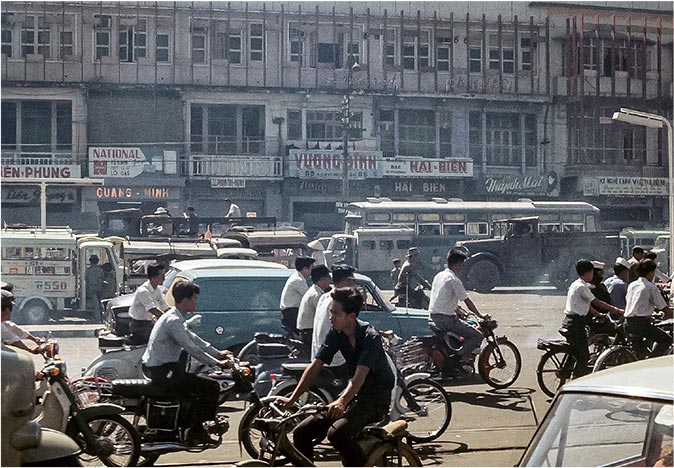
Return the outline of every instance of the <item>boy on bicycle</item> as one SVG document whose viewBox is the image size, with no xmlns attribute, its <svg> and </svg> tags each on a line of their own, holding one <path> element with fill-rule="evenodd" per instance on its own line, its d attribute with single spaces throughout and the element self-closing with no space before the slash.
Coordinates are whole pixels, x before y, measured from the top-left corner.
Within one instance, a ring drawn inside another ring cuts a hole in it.
<svg viewBox="0 0 674 468">
<path fill-rule="evenodd" d="M 587 335 L 585 329 L 587 314 L 590 313 L 598 317 L 607 318 L 607 314 L 600 313 L 595 309 L 600 308 L 609 312 L 624 314 L 623 310 L 594 297 L 590 287 L 594 274 L 594 267 L 591 261 L 585 259 L 581 259 L 576 262 L 576 271 L 579 277 L 570 285 L 568 290 L 565 311 L 565 317 L 561 326 L 567 330 L 565 335 L 570 345 L 576 360 L 573 372 L 574 378 L 587 374 L 589 370 L 587 365 L 589 358 Z"/>
</svg>

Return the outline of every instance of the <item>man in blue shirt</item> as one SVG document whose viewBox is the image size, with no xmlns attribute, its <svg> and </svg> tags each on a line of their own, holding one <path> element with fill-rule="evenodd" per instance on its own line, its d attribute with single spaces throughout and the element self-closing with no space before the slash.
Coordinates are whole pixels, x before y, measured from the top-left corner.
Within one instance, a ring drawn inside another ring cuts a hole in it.
<svg viewBox="0 0 674 468">
<path fill-rule="evenodd" d="M 394 376 L 385 353 L 379 333 L 370 324 L 357 319 L 364 300 L 354 287 L 337 288 L 331 293 L 330 320 L 332 327 L 318 353 L 302 376 L 292 395 L 288 398 L 279 397 L 279 401 L 289 408 L 312 386 L 324 364 L 330 364 L 335 354 L 340 351 L 345 359 L 351 378 L 345 390 L 336 400 L 329 404 L 326 417 L 311 416 L 303 421 L 294 429 L 293 443 L 308 459 L 313 460 L 313 446 L 326 436 L 341 455 L 343 466 L 364 466 L 366 459 L 355 438 L 366 425 L 380 422 L 388 413 L 394 381 Z"/>
</svg>

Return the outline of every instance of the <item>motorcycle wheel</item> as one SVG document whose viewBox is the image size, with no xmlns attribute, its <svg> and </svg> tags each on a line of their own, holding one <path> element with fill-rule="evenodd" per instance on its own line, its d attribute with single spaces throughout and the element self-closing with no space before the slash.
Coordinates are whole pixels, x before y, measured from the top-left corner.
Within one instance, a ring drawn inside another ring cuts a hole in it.
<svg viewBox="0 0 674 468">
<path fill-rule="evenodd" d="M 250 456 L 257 459 L 260 453 L 259 448 L 259 443 L 260 439 L 263 434 L 258 430 L 252 427 L 253 422 L 256 418 L 275 417 L 277 416 L 269 406 L 269 402 L 274 401 L 274 397 L 268 397 L 262 400 L 262 405 L 252 404 L 246 411 L 239 422 L 238 433 L 239 441 Z M 304 404 L 315 404 L 324 405 L 328 403 L 322 395 L 311 390 L 304 397 L 295 404 L 296 408 L 300 407 Z M 289 396 L 292 392 L 293 388 L 289 388 L 287 391 L 275 396 Z M 278 455 L 277 460 L 281 465 L 285 463 L 285 457 Z"/>
<path fill-rule="evenodd" d="M 513 343 L 506 339 L 498 339 L 497 344 L 493 343 L 488 343 L 479 355 L 478 370 L 481 377 L 492 387 L 498 389 L 505 388 L 513 384 L 517 379 L 521 370 L 522 361 L 520 353 L 518 349 Z"/>
<path fill-rule="evenodd" d="M 118 466 L 136 466 L 138 462 L 141 448 L 139 435 L 131 423 L 119 415 L 109 415 L 105 416 L 93 416 L 85 422 L 91 429 L 97 440 L 98 449 L 91 449 L 92 454 L 87 453 L 86 441 L 83 435 L 71 421 L 72 429 L 69 434 L 78 444 L 82 449 L 82 453 L 78 455 L 79 466 Z"/>
<path fill-rule="evenodd" d="M 407 388 L 414 401 L 409 403 L 405 399 L 401 392 L 395 405 L 400 412 L 400 418 L 408 423 L 408 438 L 414 442 L 427 442 L 437 439 L 445 432 L 451 420 L 452 414 L 451 400 L 441 385 L 431 379 L 419 379 L 408 383 Z M 412 403 L 419 405 L 422 409 L 416 411 L 411 408 Z"/>
<path fill-rule="evenodd" d="M 593 369 L 594 372 L 624 364 L 637 361 L 637 357 L 629 350 L 622 346 L 615 346 L 605 351 L 598 357 Z"/>
<path fill-rule="evenodd" d="M 541 358 L 538 365 L 536 373 L 539 386 L 544 393 L 551 398 L 555 396 L 557 390 L 570 379 L 575 365 L 575 359 L 568 351 L 560 350 L 548 350 Z"/>
</svg>

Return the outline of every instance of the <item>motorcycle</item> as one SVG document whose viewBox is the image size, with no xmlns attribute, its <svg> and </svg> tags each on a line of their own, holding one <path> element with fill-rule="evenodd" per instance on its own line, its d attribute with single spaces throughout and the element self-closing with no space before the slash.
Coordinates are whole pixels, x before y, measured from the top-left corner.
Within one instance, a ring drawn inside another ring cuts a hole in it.
<svg viewBox="0 0 674 468">
<path fill-rule="evenodd" d="M 449 425 L 452 412 L 451 401 L 441 385 L 430 379 L 429 373 L 416 373 L 403 377 L 391 359 L 388 363 L 396 370 L 394 390 L 392 393 L 389 417 L 391 421 L 404 420 L 408 425 L 408 438 L 415 442 L 426 442 L 434 440 L 442 435 Z M 272 376 L 275 383 L 267 396 L 261 400 L 261 406 L 252 406 L 244 413 L 239 426 L 239 439 L 249 455 L 255 458 L 259 453 L 257 440 L 260 435 L 255 431 L 254 420 L 271 414 L 269 406 L 279 396 L 287 397 L 291 395 L 298 383 L 304 370 L 311 364 L 307 362 L 286 362 L 281 365 L 282 374 Z M 312 404 L 325 405 L 336 399 L 347 386 L 350 376 L 328 367 L 323 367 L 314 385 L 299 401 L 297 405 Z M 399 338 L 391 331 L 381 332 L 384 347 L 388 351 Z"/>
<path fill-rule="evenodd" d="M 398 346 L 395 350 L 403 375 L 413 372 L 428 372 L 432 375 L 442 377 L 450 376 L 455 377 L 463 371 L 469 374 L 474 373 L 474 366 L 463 368 L 458 354 L 462 349 L 464 338 L 452 332 L 447 332 L 431 326 L 434 335 L 415 337 Z M 506 336 L 496 336 L 494 331 L 498 326 L 498 321 L 487 316 L 485 320 L 476 320 L 468 317 L 468 312 L 461 310 L 462 314 L 466 317 L 466 321 L 478 329 L 483 335 L 486 342 L 479 353 L 477 366 L 479 374 L 487 384 L 496 389 L 505 388 L 513 384 L 518 377 L 521 370 L 522 362 L 520 353 L 516 345 L 508 340 Z"/>
<path fill-rule="evenodd" d="M 121 415 L 124 410 L 122 406 L 100 402 L 93 402 L 68 379 L 65 362 L 55 353 L 49 353 L 53 357 L 45 357 L 45 362 L 40 372 L 44 379 L 41 385 L 43 392 L 39 399 L 39 414 L 36 419 L 40 426 L 63 432 L 74 440 L 82 451 L 77 457 L 80 464 L 87 465 L 100 461 L 107 466 L 135 466 L 140 455 L 140 440 L 134 427 Z"/>
<path fill-rule="evenodd" d="M 79 446 L 63 432 L 43 427 L 33 416 L 36 400 L 36 393 L 34 389 L 34 379 L 35 375 L 32 357 L 11 347 L 2 345 L 2 363 L 0 367 L 2 371 L 2 466 L 76 466 L 78 462 L 76 457 L 80 452 Z"/>
<path fill-rule="evenodd" d="M 124 411 L 138 433 L 141 441 L 140 453 L 141 457 L 140 463 L 144 466 L 152 465 L 162 454 L 184 451 L 197 452 L 215 448 L 221 445 L 224 435 L 229 429 L 228 416 L 217 413 L 216 420 L 205 423 L 204 428 L 210 436 L 216 436 L 218 441 L 193 445 L 189 440 L 188 429 L 190 423 L 184 420 L 183 416 L 189 413 L 192 403 L 189 399 L 177 399 L 173 389 L 155 386 L 149 379 L 112 380 L 109 394 L 103 396 L 110 401 L 117 401 L 124 406 Z M 214 369 L 207 375 L 220 383 L 220 402 L 245 396 L 250 399 L 253 405 L 259 404 L 260 400 L 252 386 L 252 372 L 245 362 L 235 360 L 231 370 Z"/>
</svg>

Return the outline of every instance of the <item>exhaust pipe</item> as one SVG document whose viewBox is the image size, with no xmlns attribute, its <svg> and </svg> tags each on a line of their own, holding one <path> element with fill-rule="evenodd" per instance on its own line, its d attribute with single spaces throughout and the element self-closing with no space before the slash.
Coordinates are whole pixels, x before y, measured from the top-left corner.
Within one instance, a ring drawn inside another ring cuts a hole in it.
<svg viewBox="0 0 674 468">
<path fill-rule="evenodd" d="M 175 442 L 158 442 L 154 443 L 143 443 L 141 446 L 141 455 L 158 455 L 175 452 L 188 450 L 186 449 L 190 448 L 185 445 Z"/>
</svg>

